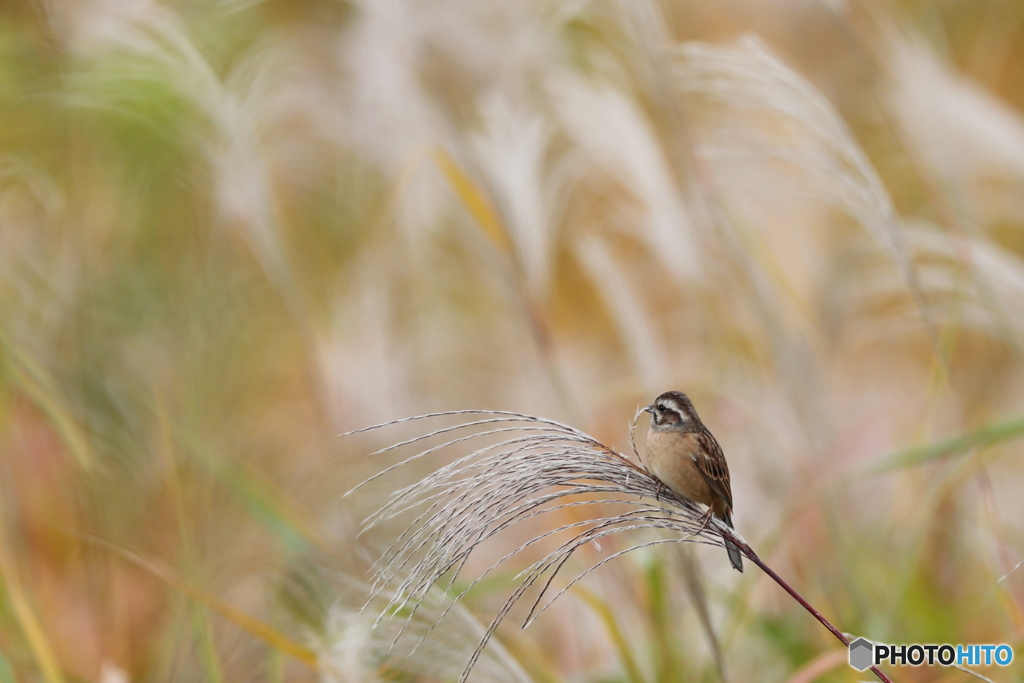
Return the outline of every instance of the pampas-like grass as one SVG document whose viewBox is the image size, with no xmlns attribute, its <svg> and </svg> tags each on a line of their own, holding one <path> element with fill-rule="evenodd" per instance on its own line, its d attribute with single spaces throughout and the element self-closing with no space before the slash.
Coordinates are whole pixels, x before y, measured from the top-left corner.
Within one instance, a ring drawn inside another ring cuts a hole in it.
<svg viewBox="0 0 1024 683">
<path fill-rule="evenodd" d="M 380 594 L 368 610 L 349 609 L 339 604 L 330 610 L 322 638 L 318 644 L 321 666 L 321 680 L 325 683 L 348 683 L 373 680 L 395 680 L 395 676 L 427 676 L 432 680 L 449 681 L 459 676 L 486 628 L 460 603 L 449 604 L 442 591 L 433 588 L 406 619 L 388 619 L 376 625 L 372 610 L 394 597 L 387 593 Z M 490 683 L 529 683 L 533 680 L 514 657 L 498 642 L 493 642 L 482 654 L 473 671 L 473 679 Z"/>
<path fill-rule="evenodd" d="M 602 505 L 619 507 L 615 514 L 604 514 L 605 507 L 592 517 L 556 526 L 518 545 L 479 574 L 438 615 L 435 626 L 474 585 L 512 557 L 548 539 L 564 534 L 570 537 L 517 575 L 515 588 L 483 634 L 458 681 L 464 683 L 497 627 L 532 589 L 538 589 L 522 626 L 527 627 L 578 581 L 602 565 L 631 550 L 664 543 L 699 543 L 723 547 L 727 539 L 778 583 L 847 646 L 849 640 L 757 556 L 751 547 L 734 531 L 715 518 L 705 519 L 698 505 L 674 494 L 645 468 L 574 427 L 548 419 L 507 411 L 463 410 L 427 414 L 380 424 L 341 435 L 346 436 L 418 420 L 461 415 L 471 419 L 390 445 L 373 453 L 379 454 L 442 436 L 446 441 L 419 451 L 358 485 L 352 492 L 393 470 L 443 450 L 496 438 L 397 492 L 364 523 L 367 529 L 404 513 L 419 511 L 415 518 L 374 564 L 370 603 L 388 597 L 375 625 L 401 614 L 410 625 L 419 605 L 439 583 L 449 592 L 477 547 L 515 524 L 566 508 Z M 551 595 L 553 581 L 576 550 L 612 535 L 653 529 L 666 533 L 665 537 L 637 542 L 598 561 Z M 874 666 L 871 670 L 883 681 L 890 680 Z M 429 628 L 420 637 L 421 643 L 431 635 Z M 638 415 L 638 411 L 631 425 L 631 442 Z"/>
</svg>

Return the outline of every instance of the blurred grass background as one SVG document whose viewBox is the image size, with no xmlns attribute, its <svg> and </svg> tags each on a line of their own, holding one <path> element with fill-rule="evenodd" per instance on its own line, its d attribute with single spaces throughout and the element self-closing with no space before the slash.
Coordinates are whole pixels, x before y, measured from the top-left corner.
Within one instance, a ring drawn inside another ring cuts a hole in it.
<svg viewBox="0 0 1024 683">
<path fill-rule="evenodd" d="M 366 456 L 386 437 L 339 440 L 336 433 L 413 414 L 457 408 L 509 409 L 568 421 L 623 451 L 634 410 L 668 388 L 687 390 L 730 458 L 738 529 L 767 560 L 843 630 L 884 642 L 1009 643 L 1024 658 L 1024 537 L 1024 229 L 1024 6 L 1014 0 L 768 2 L 283 0 L 6 0 L 0 13 L 0 682 L 452 680 L 460 659 L 396 671 L 356 617 L 366 568 L 393 532 L 357 538 L 360 518 L 375 502 L 341 495 L 386 462 Z M 606 566 L 527 631 L 505 630 L 479 680 L 659 682 L 860 680 L 831 636 L 753 568 L 736 575 L 719 551 L 640 551 Z M 467 598 L 465 647 L 471 651 L 475 619 L 488 623 L 507 583 L 485 582 Z M 897 681 L 972 681 L 956 669 L 896 669 Z M 1024 681 L 1019 662 L 984 672 L 997 681 Z"/>
</svg>

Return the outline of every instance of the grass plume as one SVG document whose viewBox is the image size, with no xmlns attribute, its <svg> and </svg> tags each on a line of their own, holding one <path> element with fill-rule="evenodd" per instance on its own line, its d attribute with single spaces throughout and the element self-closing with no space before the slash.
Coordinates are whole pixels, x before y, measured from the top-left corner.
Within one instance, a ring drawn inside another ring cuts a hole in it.
<svg viewBox="0 0 1024 683">
<path fill-rule="evenodd" d="M 569 508 L 601 505 L 593 516 L 558 525 L 519 544 L 472 579 L 469 585 L 451 598 L 452 607 L 486 576 L 522 551 L 560 535 L 568 535 L 556 547 L 517 575 L 515 588 L 483 634 L 458 681 L 465 682 L 491 637 L 516 604 L 535 591 L 522 627 L 527 627 L 582 578 L 619 556 L 636 549 L 666 543 L 697 543 L 725 547 L 726 541 L 736 546 L 845 645 L 851 641 L 762 560 L 740 536 L 716 518 L 705 519 L 698 505 L 673 493 L 641 465 L 574 427 L 552 420 L 508 411 L 464 410 L 427 414 L 375 425 L 342 436 L 375 430 L 410 421 L 451 416 L 471 418 L 459 424 L 434 430 L 378 450 L 375 455 L 443 435 L 445 442 L 416 452 L 355 488 L 350 493 L 386 473 L 444 449 L 495 439 L 398 491 L 365 522 L 365 529 L 413 510 L 419 514 L 374 564 L 370 602 L 390 595 L 374 626 L 401 613 L 410 625 L 421 602 L 440 584 L 448 594 L 478 546 L 520 522 Z M 554 593 L 554 580 L 577 550 L 617 534 L 653 530 L 666 533 L 663 537 L 633 543 L 592 564 Z M 634 435 L 639 410 L 631 425 L 630 437 L 636 455 Z M 890 681 L 879 669 L 871 668 L 881 681 Z M 420 643 L 428 638 L 432 628 L 420 636 Z M 448 613 L 442 609 L 435 625 Z"/>
</svg>

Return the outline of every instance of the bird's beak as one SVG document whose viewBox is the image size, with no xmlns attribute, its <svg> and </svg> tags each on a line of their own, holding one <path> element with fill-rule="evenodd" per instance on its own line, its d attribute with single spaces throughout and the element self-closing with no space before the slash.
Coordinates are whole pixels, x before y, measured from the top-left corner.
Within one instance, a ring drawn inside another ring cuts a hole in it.
<svg viewBox="0 0 1024 683">
<path fill-rule="evenodd" d="M 648 412 L 653 414 L 654 412 L 654 408 L 653 404 L 649 405 L 644 408 L 643 407 L 643 411 Z"/>
</svg>

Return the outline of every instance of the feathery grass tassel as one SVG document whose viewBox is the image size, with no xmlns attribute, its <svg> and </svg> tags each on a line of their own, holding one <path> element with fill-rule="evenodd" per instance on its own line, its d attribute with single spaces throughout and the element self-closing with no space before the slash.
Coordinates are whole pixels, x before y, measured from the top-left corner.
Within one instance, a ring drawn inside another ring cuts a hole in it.
<svg viewBox="0 0 1024 683">
<path fill-rule="evenodd" d="M 617 556 L 641 547 L 672 542 L 699 543 L 727 548 L 733 566 L 740 565 L 740 554 L 758 566 L 846 646 L 850 640 L 759 558 L 726 520 L 705 517 L 697 504 L 676 495 L 640 465 L 579 430 L 553 420 L 505 411 L 467 410 L 428 414 L 376 425 L 345 434 L 365 433 L 410 421 L 464 415 L 471 420 L 411 438 L 378 451 L 389 451 L 442 435 L 444 443 L 424 449 L 370 478 L 350 493 L 383 475 L 435 452 L 478 443 L 476 449 L 397 492 L 365 522 L 368 528 L 407 512 L 421 512 L 375 563 L 370 602 L 380 601 L 386 604 L 377 621 L 398 613 L 412 621 L 418 607 L 443 579 L 450 590 L 473 550 L 515 524 L 572 507 L 583 509 L 597 504 L 619 506 L 620 512 L 557 525 L 517 546 L 477 576 L 451 599 L 451 604 L 434 622 L 434 627 L 464 595 L 499 566 L 527 548 L 567 533 L 570 538 L 517 576 L 518 585 L 483 634 L 458 680 L 465 683 L 488 641 L 512 608 L 534 588 L 538 590 L 523 626 L 527 626 L 580 579 Z M 640 542 L 589 567 L 542 605 L 543 598 L 570 557 L 580 548 L 618 533 L 656 529 L 671 534 L 658 540 Z M 876 666 L 870 670 L 884 683 L 892 683 Z M 430 635 L 433 625 L 420 635 L 420 644 Z"/>
</svg>

